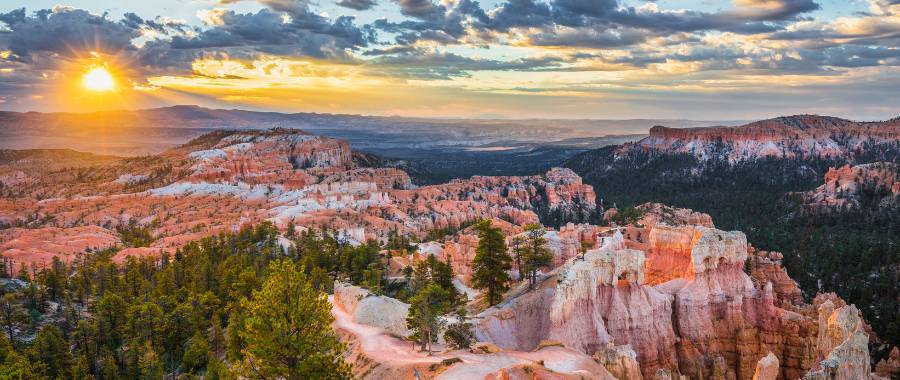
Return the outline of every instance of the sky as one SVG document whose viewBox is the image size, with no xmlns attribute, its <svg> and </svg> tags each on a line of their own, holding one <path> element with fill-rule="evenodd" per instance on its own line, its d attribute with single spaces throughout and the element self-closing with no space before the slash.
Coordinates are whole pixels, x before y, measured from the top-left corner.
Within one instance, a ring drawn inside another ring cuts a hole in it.
<svg viewBox="0 0 900 380">
<path fill-rule="evenodd" d="M 0 110 L 83 112 L 114 109 L 136 109 L 182 104 L 257 110 L 435 117 L 556 118 L 677 118 L 703 120 L 748 120 L 795 114 L 823 114 L 859 120 L 880 120 L 900 116 L 900 0 L 481 0 L 196 0 L 110 1 L 7 0 L 0 4 Z"/>
</svg>

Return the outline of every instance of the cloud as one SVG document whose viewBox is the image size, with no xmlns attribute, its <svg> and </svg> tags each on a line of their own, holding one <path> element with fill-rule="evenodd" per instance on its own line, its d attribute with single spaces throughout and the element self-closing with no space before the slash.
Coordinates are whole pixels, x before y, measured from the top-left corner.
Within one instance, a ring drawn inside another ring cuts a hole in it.
<svg viewBox="0 0 900 380">
<path fill-rule="evenodd" d="M 546 31 L 532 34 L 528 36 L 528 43 L 537 46 L 554 46 L 559 47 L 563 46 L 601 48 L 623 47 L 637 44 L 646 41 L 649 36 L 649 34 L 639 29 L 629 28 L 617 28 L 591 27 L 571 28 L 561 27 Z"/>
<path fill-rule="evenodd" d="M 374 40 L 373 29 L 356 26 L 351 16 L 341 16 L 331 20 L 311 12 L 307 9 L 300 9 L 298 4 L 280 4 L 278 8 L 291 10 L 291 17 L 287 20 L 281 12 L 269 9 L 262 9 L 255 13 L 238 13 L 232 10 L 218 9 L 202 13 L 201 18 L 212 27 L 190 36 L 174 36 L 168 41 L 159 41 L 147 44 L 141 53 L 141 62 L 155 67 L 188 66 L 194 59 L 221 55 L 232 58 L 244 58 L 249 59 L 263 55 L 276 55 L 310 57 L 326 59 L 350 59 L 349 52 L 369 45 Z"/>
<path fill-rule="evenodd" d="M 452 53 L 429 51 L 414 51 L 399 55 L 378 57 L 367 64 L 372 73 L 394 77 L 425 80 L 445 80 L 457 77 L 469 77 L 473 71 L 507 71 L 511 70 L 520 71 L 529 71 L 561 67 L 564 62 L 564 58 L 552 56 L 525 58 L 507 61 L 471 58 Z"/>
<path fill-rule="evenodd" d="M 0 44 L 8 49 L 20 59 L 30 61 L 32 53 L 49 52 L 71 57 L 89 51 L 101 51 L 114 52 L 124 50 L 134 50 L 132 40 L 140 36 L 140 28 L 144 25 L 143 21 L 130 16 L 123 21 L 111 21 L 104 15 L 100 16 L 92 14 L 84 10 L 64 7 L 57 7 L 51 10 L 41 10 L 28 17 L 24 8 L 11 11 L 0 15 L 0 21 L 6 24 L 10 32 L 0 35 Z"/>
<path fill-rule="evenodd" d="M 340 0 L 335 3 L 340 6 L 360 11 L 369 9 L 377 5 L 377 2 L 373 0 Z"/>
<path fill-rule="evenodd" d="M 464 40 L 481 39 L 496 33 L 512 35 L 515 39 L 529 41 L 539 46 L 580 47 L 597 48 L 637 44 L 655 36 L 664 36 L 674 33 L 720 31 L 744 34 L 761 34 L 779 31 L 803 14 L 819 9 L 819 5 L 812 0 L 737 0 L 734 9 L 712 13 L 689 10 L 661 10 L 655 2 L 639 7 L 623 6 L 616 0 L 506 0 L 495 9 L 486 12 L 475 1 L 445 2 L 439 5 L 429 0 L 396 0 L 402 14 L 415 19 L 402 22 L 377 21 L 374 26 L 384 31 L 397 35 L 396 44 L 414 45 L 424 40 L 448 44 L 457 44 Z"/>
<path fill-rule="evenodd" d="M 425 19 L 445 13 L 445 7 L 434 4 L 431 0 L 396 0 L 396 3 L 401 7 L 401 14 L 417 18 Z"/>
<path fill-rule="evenodd" d="M 861 8 L 835 16 L 830 12 L 810 13 L 822 7 L 814 0 L 733 0 L 730 7 L 717 11 L 665 7 L 672 2 L 600 0 L 501 0 L 486 8 L 475 0 L 336 0 L 337 8 L 306 0 L 254 0 L 263 8 L 249 12 L 235 0 L 217 0 L 218 8 L 203 9 L 191 23 L 162 15 L 147 19 L 129 12 L 118 18 L 64 6 L 30 13 L 23 9 L 0 13 L 0 90 L 10 104 L 16 102 L 13 92 L 34 92 L 66 71 L 60 64 L 81 59 L 95 50 L 111 54 L 138 72 L 135 78 L 166 77 L 168 85 L 192 77 L 191 82 L 233 86 L 237 83 L 257 81 L 260 92 L 284 79 L 277 75 L 259 77 L 218 75 L 216 62 L 228 62 L 227 72 L 297 71 L 292 83 L 316 83 L 330 72 L 351 72 L 320 83 L 416 83 L 430 88 L 463 82 L 483 94 L 491 91 L 546 96 L 563 93 L 596 94 L 598 88 L 676 87 L 698 91 L 726 88 L 782 87 L 787 85 L 771 78 L 792 78 L 797 81 L 853 80 L 855 73 L 866 72 L 875 77 L 900 65 L 900 3 L 896 0 L 870 0 Z M 385 9 L 391 13 L 377 19 Z"/>
</svg>

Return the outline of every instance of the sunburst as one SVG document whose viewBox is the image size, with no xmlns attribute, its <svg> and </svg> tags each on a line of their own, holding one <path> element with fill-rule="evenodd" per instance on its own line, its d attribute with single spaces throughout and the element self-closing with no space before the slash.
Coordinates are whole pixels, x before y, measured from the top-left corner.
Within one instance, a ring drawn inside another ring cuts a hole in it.
<svg viewBox="0 0 900 380">
<path fill-rule="evenodd" d="M 115 81 L 111 73 L 106 68 L 101 66 L 102 67 L 96 67 L 91 69 L 84 74 L 82 78 L 82 83 L 85 88 L 92 91 L 103 92 L 111 91 L 115 89 Z"/>
</svg>

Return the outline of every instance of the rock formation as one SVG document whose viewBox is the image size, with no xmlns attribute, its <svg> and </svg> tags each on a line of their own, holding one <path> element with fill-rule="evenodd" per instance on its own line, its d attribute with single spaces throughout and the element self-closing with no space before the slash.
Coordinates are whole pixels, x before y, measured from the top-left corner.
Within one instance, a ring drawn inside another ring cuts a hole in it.
<svg viewBox="0 0 900 380">
<path fill-rule="evenodd" d="M 892 379 L 900 376 L 900 349 L 894 347 L 887 358 L 879 360 L 875 367 L 875 373 L 880 377 L 887 379 Z"/>
<path fill-rule="evenodd" d="M 53 256 L 70 254 L 71 249 L 38 248 L 36 241 L 48 247 L 75 246 L 65 234 L 44 228 L 70 229 L 91 226 L 106 230 L 113 238 L 79 246 L 78 250 L 116 245 L 114 229 L 130 223 L 150 227 L 156 239 L 146 250 L 130 250 L 129 255 L 158 256 L 161 250 L 170 253 L 192 240 L 269 220 L 284 229 L 292 223 L 300 229 L 327 227 L 349 243 L 360 244 L 369 239 L 384 239 L 390 231 L 422 237 L 432 230 L 458 229 L 482 218 L 511 221 L 518 225 L 539 221 L 537 212 L 586 215 L 596 208 L 594 191 L 570 170 L 555 168 L 542 175 L 523 177 L 475 177 L 440 185 L 413 187 L 407 174 L 399 169 L 362 167 L 355 164 L 347 142 L 313 135 L 298 130 L 275 129 L 266 131 L 216 131 L 158 155 L 128 159 L 86 154 L 46 152 L 13 155 L 0 163 L 6 197 L 0 199 L 0 225 L 29 227 L 24 230 L 2 232 L 16 235 L 19 242 L 0 251 L 27 265 L 45 265 Z M 61 154 L 71 158 L 72 167 L 33 164 L 37 160 L 49 162 Z M 466 251 L 454 268 L 464 273 L 471 256 Z M 566 247 L 568 255 L 576 250 Z"/>
<path fill-rule="evenodd" d="M 770 352 L 770 353 L 758 361 L 756 370 L 753 376 L 753 380 L 777 380 L 779 373 L 779 362 L 777 357 Z"/>
<path fill-rule="evenodd" d="M 810 115 L 797 115 L 754 122 L 743 126 L 727 127 L 681 128 L 652 127 L 648 137 L 636 143 L 623 145 L 622 151 L 637 149 L 659 152 L 692 154 L 700 160 L 723 159 L 734 162 L 764 157 L 793 158 L 798 157 L 849 157 L 877 144 L 892 143 L 900 138 L 900 122 L 896 119 L 884 122 L 855 122 L 838 118 Z"/>
<path fill-rule="evenodd" d="M 830 168 L 824 178 L 824 184 L 813 190 L 800 194 L 801 201 L 808 211 L 826 211 L 860 207 L 861 192 L 865 191 L 877 197 L 873 202 L 883 208 L 895 206 L 900 198 L 900 165 L 889 162 L 879 162 L 852 166 L 848 165 L 838 168 Z"/>
<path fill-rule="evenodd" d="M 614 376 L 618 379 L 639 380 L 643 380 L 643 376 L 640 370 L 639 364 L 636 359 L 636 353 L 628 346 L 615 346 L 610 342 L 605 348 L 594 354 L 595 360 L 602 365 Z"/>
<path fill-rule="evenodd" d="M 515 285 L 502 303 L 474 313 L 475 337 L 498 348 L 485 353 L 447 352 L 433 358 L 415 352 L 408 343 L 397 338 L 408 334 L 405 321 L 409 306 L 397 300 L 338 283 L 333 296 L 335 327 L 350 347 L 348 355 L 365 378 L 411 378 L 413 372 L 449 378 L 515 377 L 530 373 L 564 377 L 651 379 L 749 379 L 753 378 L 864 379 L 870 375 L 867 336 L 858 311 L 834 297 L 823 297 L 808 306 L 781 265 L 781 254 L 751 248 L 742 232 L 717 230 L 709 215 L 653 203 L 637 207 L 644 213 L 633 223 L 615 228 L 569 223 L 544 235 L 555 258 L 532 291 L 523 283 Z M 448 233 L 443 239 L 419 244 L 413 252 L 391 252 L 391 275 L 431 254 L 452 264 L 460 288 L 474 296 L 466 286 L 478 241 L 469 225 L 479 219 L 492 219 L 509 239 L 522 232 L 522 226 L 553 214 L 577 219 L 596 211 L 595 191 L 570 170 L 556 168 L 535 176 L 476 177 L 416 188 L 401 169 L 358 167 L 346 142 L 310 135 L 300 131 L 280 130 L 215 132 L 157 156 L 131 159 L 84 158 L 71 168 L 44 169 L 16 158 L 0 167 L 6 197 L 0 198 L 0 225 L 0 252 L 14 270 L 48 265 L 55 256 L 69 262 L 84 253 L 124 244 L 118 230 L 145 227 L 154 237 L 149 246 L 124 248 L 112 258 L 116 262 L 171 253 L 190 241 L 266 221 L 284 228 L 291 224 L 300 230 L 327 227 L 342 240 L 354 244 L 385 237 L 392 232 L 423 238 L 436 230 Z M 831 137 L 811 130 L 797 143 L 790 119 L 735 132 L 767 136 L 776 147 L 789 143 L 794 154 L 807 154 L 807 144 L 824 155 L 841 154 L 865 141 L 820 142 Z M 655 130 L 642 148 L 714 153 L 706 148 L 716 144 L 722 132 L 699 131 L 702 138 L 686 140 L 681 131 Z M 840 169 L 821 190 L 824 195 L 851 191 L 850 176 L 885 179 L 881 168 Z M 730 159 L 771 154 L 770 150 L 733 135 L 735 143 L 725 151 Z M 892 136 L 892 129 L 875 130 L 866 123 L 808 121 L 824 128 L 863 128 L 872 136 Z M 890 372 L 897 355 L 880 365 L 880 372 Z M 866 174 L 840 174 L 847 170 L 864 170 Z"/>
<path fill-rule="evenodd" d="M 380 328 L 398 336 L 405 337 L 410 334 L 406 324 L 406 319 L 409 312 L 409 305 L 392 298 L 370 294 L 369 290 L 335 281 L 333 300 L 341 306 L 347 313 L 351 315 L 354 322 Z"/>
<path fill-rule="evenodd" d="M 620 231 L 604 239 L 601 248 L 588 251 L 584 260 L 571 259 L 564 265 L 545 274 L 535 291 L 529 292 L 515 288 L 504 302 L 476 316 L 476 336 L 506 349 L 531 349 L 544 340 L 557 341 L 583 352 L 602 358 L 609 356 L 609 348 L 627 344 L 633 351 L 643 378 L 750 379 L 755 375 L 762 359 L 771 354 L 779 363 L 773 367 L 770 359 L 762 362 L 764 375 L 788 379 L 802 378 L 815 364 L 819 350 L 819 328 L 814 306 L 803 303 L 796 289 L 779 265 L 780 254 L 757 251 L 748 245 L 743 233 L 722 231 L 710 227 L 685 225 L 674 227 L 660 222 L 649 229 L 649 243 L 631 242 Z M 859 367 L 844 358 L 855 360 L 869 354 L 857 352 L 858 357 L 842 354 L 837 361 L 850 368 Z M 752 277 L 744 271 L 751 253 L 750 270 Z"/>
<path fill-rule="evenodd" d="M 818 330 L 817 349 L 818 357 L 821 361 L 802 379 L 807 380 L 835 380 L 868 379 L 871 372 L 868 345 L 868 337 L 863 328 L 864 325 L 859 311 L 852 305 L 843 306 L 838 308 L 829 300 L 827 300 L 818 307 Z"/>
</svg>

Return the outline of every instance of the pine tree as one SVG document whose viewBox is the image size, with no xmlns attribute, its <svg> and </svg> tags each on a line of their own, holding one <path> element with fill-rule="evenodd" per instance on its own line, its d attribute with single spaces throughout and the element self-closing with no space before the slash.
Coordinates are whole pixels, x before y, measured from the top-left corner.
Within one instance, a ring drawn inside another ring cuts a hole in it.
<svg viewBox="0 0 900 380">
<path fill-rule="evenodd" d="M 64 379 L 71 363 L 71 356 L 69 352 L 69 346 L 62 334 L 54 325 L 47 325 L 39 331 L 31 345 L 28 356 L 33 363 L 40 363 L 41 367 L 48 378 L 54 379 L 59 377 Z"/>
<path fill-rule="evenodd" d="M 193 372 L 205 367 L 209 358 L 209 351 L 210 349 L 206 338 L 198 332 L 188 340 L 186 349 L 182 358 L 182 369 L 186 372 Z"/>
<path fill-rule="evenodd" d="M 442 316 L 450 309 L 451 305 L 448 301 L 449 295 L 447 291 L 435 284 L 431 284 L 420 290 L 416 295 L 412 297 L 409 312 L 407 319 L 407 326 L 413 333 L 411 337 L 420 342 L 422 351 L 428 350 L 429 356 L 431 353 L 431 348 L 430 344 L 437 338 L 437 334 L 445 323 Z"/>
<path fill-rule="evenodd" d="M 17 348 L 17 336 L 29 323 L 30 318 L 26 312 L 21 306 L 15 294 L 4 294 L 0 300 L 0 322 L 13 349 Z"/>
<path fill-rule="evenodd" d="M 499 228 L 491 227 L 491 222 L 488 220 L 477 223 L 476 228 L 478 230 L 479 242 L 472 265 L 473 274 L 471 280 L 474 288 L 486 290 L 487 301 L 491 306 L 501 302 L 503 294 L 509 289 L 508 284 L 510 280 L 508 272 L 511 268 L 512 259 L 508 254 L 504 236 Z"/>
<path fill-rule="evenodd" d="M 470 349 L 475 340 L 473 325 L 466 320 L 467 314 L 465 307 L 458 307 L 456 315 L 456 321 L 448 326 L 447 330 L 444 334 L 445 341 L 452 347 L 456 349 Z"/>
<path fill-rule="evenodd" d="M 415 264 L 409 286 L 410 290 L 413 294 L 433 283 L 430 267 L 427 260 L 422 260 Z"/>
<path fill-rule="evenodd" d="M 522 255 L 524 248 L 524 239 L 520 236 L 513 236 L 510 241 L 510 246 L 519 276 L 517 280 L 521 280 L 525 278 L 524 268 L 522 262 Z"/>
<path fill-rule="evenodd" d="M 23 355 L 16 352 L 11 343 L 4 334 L 0 334 L 0 379 L 42 379 L 46 378 L 36 372 L 38 366 Z"/>
<path fill-rule="evenodd" d="M 333 318 L 330 313 L 331 307 L 324 295 L 312 288 L 305 276 L 292 262 L 280 260 L 270 263 L 268 270 L 268 276 L 260 290 L 254 291 L 251 299 L 246 299 L 241 303 L 247 314 L 241 334 L 247 345 L 242 350 L 244 359 L 240 366 L 241 371 L 247 378 L 322 379 L 348 379 L 352 377 L 349 365 L 344 362 L 341 353 L 344 347 L 337 339 L 331 325 Z"/>
<path fill-rule="evenodd" d="M 525 226 L 526 246 L 523 252 L 523 259 L 522 259 L 526 274 L 529 280 L 529 289 L 533 289 L 536 283 L 537 273 L 540 269 L 551 264 L 552 254 L 546 246 L 547 242 L 544 237 L 545 231 L 543 227 L 538 224 L 530 224 Z"/>
</svg>

